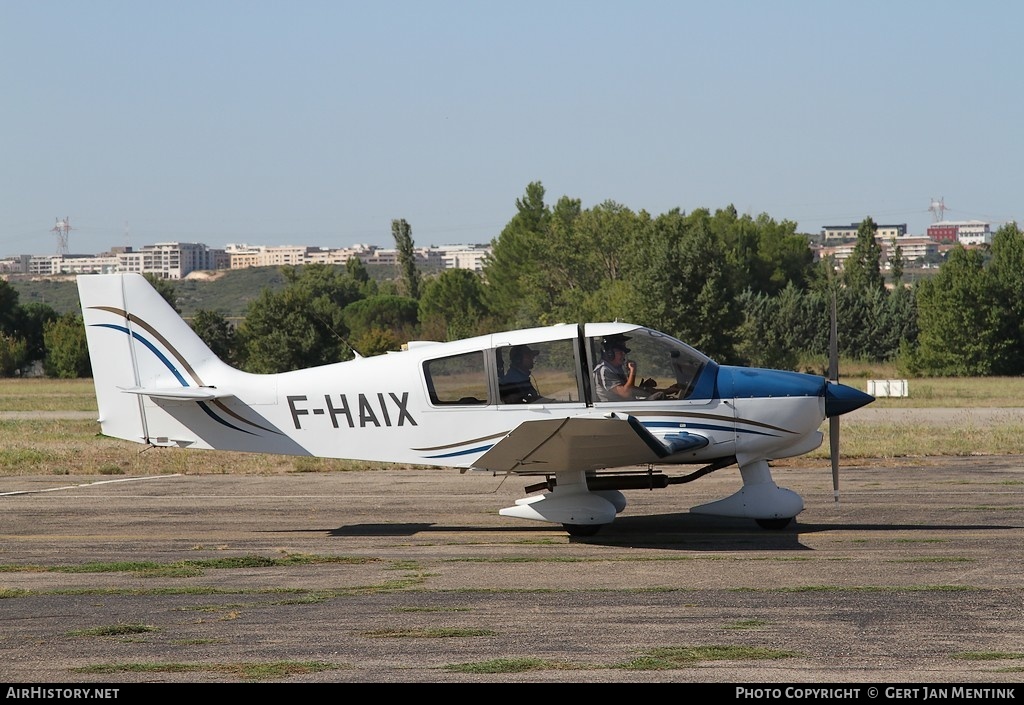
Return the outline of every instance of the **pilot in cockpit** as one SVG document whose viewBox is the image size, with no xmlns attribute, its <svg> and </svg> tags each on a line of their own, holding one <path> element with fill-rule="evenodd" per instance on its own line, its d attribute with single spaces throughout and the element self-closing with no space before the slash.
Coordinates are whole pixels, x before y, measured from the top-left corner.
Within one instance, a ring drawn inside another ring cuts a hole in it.
<svg viewBox="0 0 1024 705">
<path fill-rule="evenodd" d="M 676 393 L 678 388 L 675 384 L 664 390 L 657 389 L 657 382 L 652 378 L 639 380 L 636 362 L 627 358 L 630 348 L 625 345 L 631 337 L 620 334 L 604 337 L 601 353 L 601 360 L 595 367 L 593 372 L 595 392 L 599 401 L 611 402 L 644 399 L 653 401 L 663 399 L 668 395 Z"/>
<path fill-rule="evenodd" d="M 595 367 L 593 373 L 597 398 L 601 401 L 623 401 L 636 399 L 639 388 L 636 383 L 637 368 L 635 362 L 628 361 L 626 356 L 630 351 L 625 342 L 631 338 L 624 335 L 613 335 L 605 338 L 601 349 L 601 360 Z"/>
</svg>

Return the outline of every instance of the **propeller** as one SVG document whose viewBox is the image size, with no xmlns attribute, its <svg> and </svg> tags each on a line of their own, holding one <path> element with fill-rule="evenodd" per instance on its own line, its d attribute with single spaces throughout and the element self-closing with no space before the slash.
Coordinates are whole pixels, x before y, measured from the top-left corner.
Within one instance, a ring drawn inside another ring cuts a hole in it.
<svg viewBox="0 0 1024 705">
<path fill-rule="evenodd" d="M 831 304 L 829 350 L 828 384 L 838 384 L 838 355 L 836 294 L 834 290 Z M 838 503 L 839 499 L 839 415 L 829 417 L 830 456 L 834 496 L 834 501 Z"/>
<path fill-rule="evenodd" d="M 839 503 L 839 416 L 854 411 L 875 400 L 874 396 L 839 382 L 838 363 L 837 308 L 837 293 L 833 291 L 831 310 L 828 371 L 824 386 L 825 394 L 825 414 L 829 421 L 830 456 L 833 482 L 834 501 Z"/>
</svg>

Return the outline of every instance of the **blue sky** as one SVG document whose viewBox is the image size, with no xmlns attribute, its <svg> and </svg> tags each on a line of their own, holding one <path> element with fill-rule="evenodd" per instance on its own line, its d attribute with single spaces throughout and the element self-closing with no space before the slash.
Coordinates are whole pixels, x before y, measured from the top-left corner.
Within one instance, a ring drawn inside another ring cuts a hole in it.
<svg viewBox="0 0 1024 705">
<path fill-rule="evenodd" d="M 391 219 L 405 218 L 417 246 L 488 242 L 500 233 L 530 181 L 542 182 L 550 205 L 563 196 L 580 199 L 585 209 L 609 200 L 653 214 L 733 205 L 742 213 L 795 221 L 802 233 L 873 217 L 877 223 L 906 223 L 911 234 L 922 234 L 932 219 L 930 200 L 944 198 L 946 220 L 1022 221 L 1024 214 L 1024 45 L 1024 4 L 1011 2 L 728 0 L 718 2 L 566 0 L 276 1 L 0 0 L 0 255 L 56 253 L 55 221 L 69 217 L 71 253 L 169 241 L 341 247 L 362 242 L 392 247 Z"/>
</svg>

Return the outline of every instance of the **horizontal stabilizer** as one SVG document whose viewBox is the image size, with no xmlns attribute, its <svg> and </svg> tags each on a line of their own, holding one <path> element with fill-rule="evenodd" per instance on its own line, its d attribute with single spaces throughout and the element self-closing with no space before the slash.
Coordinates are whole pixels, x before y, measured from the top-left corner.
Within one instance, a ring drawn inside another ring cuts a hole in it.
<svg viewBox="0 0 1024 705">
<path fill-rule="evenodd" d="M 198 401 L 229 397 L 234 395 L 228 392 L 223 392 L 213 387 L 184 387 L 150 388 L 133 387 L 135 388 L 120 388 L 121 392 L 138 395 L 170 400 L 189 400 Z"/>
</svg>

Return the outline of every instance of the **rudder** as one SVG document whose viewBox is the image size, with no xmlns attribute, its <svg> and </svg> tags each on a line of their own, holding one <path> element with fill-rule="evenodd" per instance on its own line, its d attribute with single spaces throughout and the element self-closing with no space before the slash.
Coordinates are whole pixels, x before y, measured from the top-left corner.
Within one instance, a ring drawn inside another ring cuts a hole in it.
<svg viewBox="0 0 1024 705">
<path fill-rule="evenodd" d="M 143 396 L 125 391 L 144 389 L 179 389 L 205 386 L 202 376 L 203 368 L 220 362 L 201 339 L 142 275 L 135 273 L 122 274 L 82 275 L 77 278 L 102 432 L 106 435 L 138 442 L 148 442 L 154 431 L 147 427 L 146 403 Z"/>
</svg>

